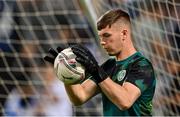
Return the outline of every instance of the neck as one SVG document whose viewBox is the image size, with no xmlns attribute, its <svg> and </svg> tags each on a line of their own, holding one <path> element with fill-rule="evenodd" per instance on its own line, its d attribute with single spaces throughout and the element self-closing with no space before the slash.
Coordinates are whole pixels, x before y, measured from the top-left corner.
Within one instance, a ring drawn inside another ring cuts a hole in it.
<svg viewBox="0 0 180 117">
<path fill-rule="evenodd" d="M 132 47 L 127 47 L 123 49 L 122 50 L 116 57 L 117 60 L 123 60 L 127 58 L 137 52 L 137 50 L 133 47 L 135 46 L 130 46 Z"/>
</svg>

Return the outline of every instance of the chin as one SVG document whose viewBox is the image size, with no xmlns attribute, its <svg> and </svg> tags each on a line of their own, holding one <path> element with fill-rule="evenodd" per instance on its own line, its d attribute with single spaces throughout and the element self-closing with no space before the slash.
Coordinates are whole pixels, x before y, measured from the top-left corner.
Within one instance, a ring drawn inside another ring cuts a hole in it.
<svg viewBox="0 0 180 117">
<path fill-rule="evenodd" d="M 108 55 L 111 56 L 115 56 L 117 54 L 110 52 L 108 52 Z"/>
<path fill-rule="evenodd" d="M 116 56 L 120 54 L 120 52 L 114 53 L 116 52 L 108 52 L 108 55 L 111 56 Z"/>
<path fill-rule="evenodd" d="M 107 54 L 110 56 L 114 56 L 114 54 L 110 53 Z"/>
</svg>

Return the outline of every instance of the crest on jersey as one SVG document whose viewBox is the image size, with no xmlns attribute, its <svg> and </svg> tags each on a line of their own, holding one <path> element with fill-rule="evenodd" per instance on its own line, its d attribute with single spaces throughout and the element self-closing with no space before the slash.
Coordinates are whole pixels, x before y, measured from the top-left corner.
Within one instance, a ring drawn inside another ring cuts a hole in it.
<svg viewBox="0 0 180 117">
<path fill-rule="evenodd" d="M 122 70 L 118 72 L 117 76 L 117 80 L 120 81 L 121 81 L 125 78 L 126 74 L 126 70 Z"/>
</svg>

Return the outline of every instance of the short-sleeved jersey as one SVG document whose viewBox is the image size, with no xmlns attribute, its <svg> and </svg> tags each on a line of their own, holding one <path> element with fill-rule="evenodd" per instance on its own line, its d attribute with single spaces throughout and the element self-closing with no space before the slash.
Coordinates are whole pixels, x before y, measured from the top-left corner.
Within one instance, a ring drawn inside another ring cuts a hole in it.
<svg viewBox="0 0 180 117">
<path fill-rule="evenodd" d="M 148 116 L 152 115 L 152 100 L 154 95 L 155 89 L 155 85 L 156 83 L 154 71 L 152 65 L 140 52 L 136 52 L 136 53 L 124 60 L 120 61 L 116 61 L 116 65 L 113 70 L 111 68 L 110 78 L 111 76 L 112 80 L 120 85 L 121 85 L 125 82 L 129 82 L 131 83 L 140 89 L 141 93 L 140 97 L 139 97 L 129 109 L 125 110 L 121 110 L 107 98 L 107 97 L 102 91 L 103 108 L 103 112 L 104 116 L 124 116 L 122 115 L 129 116 L 141 116 L 143 115 Z M 102 65 L 103 68 L 107 70 L 108 68 L 108 63 L 107 65 L 106 62 Z"/>
</svg>

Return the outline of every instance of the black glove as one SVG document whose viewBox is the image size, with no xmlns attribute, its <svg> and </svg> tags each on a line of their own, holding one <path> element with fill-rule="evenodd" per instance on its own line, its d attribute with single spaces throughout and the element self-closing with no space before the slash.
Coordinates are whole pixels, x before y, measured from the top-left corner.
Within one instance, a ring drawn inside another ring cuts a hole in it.
<svg viewBox="0 0 180 117">
<path fill-rule="evenodd" d="M 58 54 L 59 53 L 65 48 L 59 47 L 57 47 L 57 51 L 52 48 L 49 48 L 49 51 L 48 51 L 50 55 L 48 55 L 44 57 L 44 60 L 52 64 L 54 64 L 54 61 Z"/>
<path fill-rule="evenodd" d="M 77 57 L 76 56 L 76 61 L 77 61 L 83 65 L 88 73 L 89 73 L 93 76 L 97 83 L 99 83 L 106 79 L 107 77 L 108 79 L 108 76 L 104 70 L 99 66 L 96 60 L 89 50 L 85 47 L 79 44 L 75 44 L 77 45 L 73 45 L 71 48 L 73 52 Z"/>
<path fill-rule="evenodd" d="M 111 58 L 109 59 L 102 64 L 101 67 L 108 75 L 108 76 L 112 77 L 114 72 L 115 72 L 116 68 L 116 60 Z"/>
</svg>

